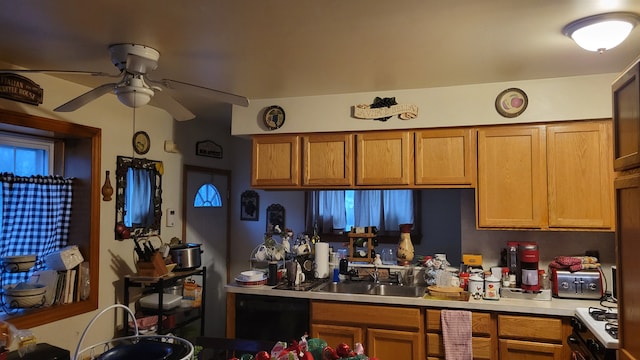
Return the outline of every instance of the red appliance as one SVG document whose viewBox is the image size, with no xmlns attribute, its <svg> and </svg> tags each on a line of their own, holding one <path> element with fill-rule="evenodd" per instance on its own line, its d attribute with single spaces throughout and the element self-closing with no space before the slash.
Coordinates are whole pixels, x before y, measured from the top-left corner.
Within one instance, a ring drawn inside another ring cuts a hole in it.
<svg viewBox="0 0 640 360">
<path fill-rule="evenodd" d="M 539 255 L 537 243 L 533 242 L 527 243 L 519 243 L 519 252 L 521 272 L 522 276 L 521 283 L 521 288 L 526 291 L 532 291 L 536 292 L 541 289 L 538 272 Z"/>
</svg>

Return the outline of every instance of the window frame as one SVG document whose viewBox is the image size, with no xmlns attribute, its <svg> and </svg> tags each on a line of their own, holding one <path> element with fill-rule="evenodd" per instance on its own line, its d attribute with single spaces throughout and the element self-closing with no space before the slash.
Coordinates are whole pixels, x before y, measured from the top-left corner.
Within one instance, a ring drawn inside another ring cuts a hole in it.
<svg viewBox="0 0 640 360">
<path fill-rule="evenodd" d="M 43 150 L 47 152 L 47 169 L 48 173 L 43 175 L 49 175 L 53 174 L 55 153 L 55 143 L 50 139 L 20 134 L 13 134 L 1 131 L 0 132 L 0 145 L 31 149 Z"/>
<path fill-rule="evenodd" d="M 411 232 L 412 244 L 420 244 L 422 236 L 422 232 L 421 228 L 422 222 L 422 216 L 421 211 L 422 207 L 421 198 L 422 198 L 420 189 L 411 189 L 413 192 L 413 203 L 414 221 L 413 228 Z M 318 189 L 305 191 L 305 227 L 308 234 L 313 233 L 315 220 L 313 216 L 313 211 L 310 199 L 315 191 L 321 191 L 340 190 L 342 189 Z M 400 235 L 400 229 L 394 230 L 378 231 L 376 238 L 379 244 L 394 244 L 398 243 Z M 322 240 L 328 242 L 340 242 L 342 243 L 350 241 L 347 234 L 348 230 L 342 232 L 325 232 L 321 231 L 319 235 Z M 369 190 L 367 189 L 344 189 L 347 190 Z"/>
<path fill-rule="evenodd" d="M 0 109 L 0 131 L 48 138 L 54 141 L 54 164 L 52 172 L 69 177 L 74 177 L 79 181 L 74 193 L 72 222 L 69 245 L 77 245 L 90 267 L 90 294 L 88 300 L 42 308 L 27 309 L 19 313 L 0 316 L 0 320 L 8 321 L 18 328 L 30 328 L 50 323 L 98 309 L 99 289 L 99 254 L 101 166 L 101 129 L 78 124 Z"/>
</svg>

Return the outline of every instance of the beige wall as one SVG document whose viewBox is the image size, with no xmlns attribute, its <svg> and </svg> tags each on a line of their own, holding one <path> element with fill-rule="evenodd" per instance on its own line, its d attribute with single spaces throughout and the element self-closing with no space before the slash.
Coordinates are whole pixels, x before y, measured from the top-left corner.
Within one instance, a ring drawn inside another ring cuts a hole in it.
<svg viewBox="0 0 640 360">
<path fill-rule="evenodd" d="M 266 131 L 260 117 L 265 106 L 278 105 L 284 108 L 286 115 L 285 123 L 280 129 L 268 132 L 279 133 L 367 130 L 440 127 L 549 121 L 594 119 L 611 117 L 611 85 L 616 73 L 591 76 L 547 79 L 410 90 L 397 90 L 385 92 L 349 94 L 278 99 L 251 100 L 249 108 L 234 108 L 232 128 L 232 135 L 258 134 Z M 371 104 L 376 96 L 383 97 L 395 97 L 398 104 L 413 104 L 418 106 L 418 117 L 411 120 L 403 120 L 393 117 L 385 122 L 352 118 L 350 115 L 352 106 L 359 104 Z M 522 88 L 528 96 L 529 105 L 523 114 L 515 118 L 504 118 L 496 112 L 494 103 L 497 95 L 503 90 L 512 87 Z"/>
</svg>

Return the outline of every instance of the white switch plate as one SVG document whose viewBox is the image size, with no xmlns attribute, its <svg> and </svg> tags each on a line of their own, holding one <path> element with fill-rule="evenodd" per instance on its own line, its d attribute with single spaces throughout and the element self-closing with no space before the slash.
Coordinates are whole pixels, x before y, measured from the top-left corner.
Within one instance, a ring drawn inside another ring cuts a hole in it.
<svg viewBox="0 0 640 360">
<path fill-rule="evenodd" d="M 174 209 L 167 209 L 166 221 L 166 225 L 167 227 L 171 227 L 175 226 L 175 220 L 176 214 Z"/>
</svg>

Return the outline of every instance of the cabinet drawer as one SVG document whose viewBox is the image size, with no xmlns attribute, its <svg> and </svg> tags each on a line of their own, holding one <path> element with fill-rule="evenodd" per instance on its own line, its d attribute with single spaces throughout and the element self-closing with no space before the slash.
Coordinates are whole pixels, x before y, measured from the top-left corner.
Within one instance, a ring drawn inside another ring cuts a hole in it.
<svg viewBox="0 0 640 360">
<path fill-rule="evenodd" d="M 484 337 L 472 337 L 472 351 L 474 359 L 492 359 L 492 342 L 490 338 Z M 426 346 L 427 352 L 427 356 L 444 358 L 445 355 L 444 350 L 444 345 L 442 335 L 435 333 L 426 333 L 427 342 Z"/>
<path fill-rule="evenodd" d="M 472 335 L 483 335 L 490 336 L 492 327 L 491 315 L 487 313 L 472 312 Z M 441 310 L 426 310 L 426 327 L 427 331 L 435 331 L 442 332 L 441 321 Z"/>
<path fill-rule="evenodd" d="M 507 340 L 499 339 L 499 358 L 502 360 L 537 359 L 549 359 L 553 360 L 568 359 L 563 353 L 563 345 L 514 340 Z"/>
<path fill-rule="evenodd" d="M 422 316 L 419 308 L 398 307 L 369 305 L 356 305 L 345 303 L 313 301 L 311 305 L 311 323 L 349 324 L 356 324 L 360 326 L 382 326 L 386 328 L 398 328 L 422 331 Z"/>
<path fill-rule="evenodd" d="M 557 318 L 550 318 L 526 316 L 498 315 L 498 333 L 500 338 L 513 338 L 537 340 L 563 343 L 562 320 Z"/>
</svg>

